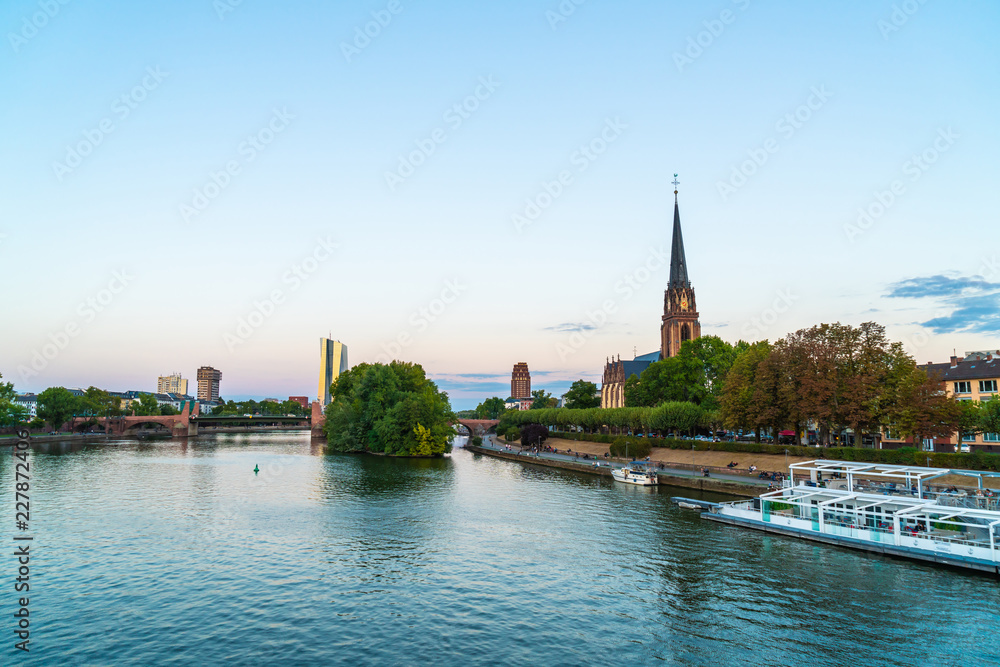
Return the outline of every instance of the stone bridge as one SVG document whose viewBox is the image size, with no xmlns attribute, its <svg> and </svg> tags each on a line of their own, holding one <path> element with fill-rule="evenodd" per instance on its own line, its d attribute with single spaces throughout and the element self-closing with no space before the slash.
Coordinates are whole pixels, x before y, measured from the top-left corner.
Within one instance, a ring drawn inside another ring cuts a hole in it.
<svg viewBox="0 0 1000 667">
<path fill-rule="evenodd" d="M 459 419 L 456 423 L 460 424 L 466 428 L 470 432 L 470 437 L 476 435 L 481 436 L 493 429 L 497 426 L 499 420 L 483 420 Z"/>
<path fill-rule="evenodd" d="M 171 437 L 183 437 L 196 436 L 198 432 L 197 420 L 192 421 L 191 417 L 197 417 L 199 413 L 199 408 L 196 401 L 185 402 L 181 414 L 171 416 L 138 416 L 116 417 L 74 417 L 69 424 L 72 431 L 79 431 L 95 425 L 100 426 L 108 435 L 125 435 L 140 426 L 150 424 L 157 424 L 165 427 L 169 430 Z M 190 411 L 193 403 L 193 412 Z"/>
</svg>

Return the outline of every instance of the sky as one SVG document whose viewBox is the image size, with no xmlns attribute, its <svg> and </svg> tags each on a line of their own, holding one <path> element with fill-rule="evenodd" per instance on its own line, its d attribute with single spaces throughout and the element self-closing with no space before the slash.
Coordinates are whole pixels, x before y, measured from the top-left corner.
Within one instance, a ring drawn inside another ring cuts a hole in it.
<svg viewBox="0 0 1000 667">
<path fill-rule="evenodd" d="M 704 333 L 730 341 L 772 339 L 823 322 L 880 322 L 921 364 L 969 351 L 1000 348 L 1000 269 L 996 191 L 1000 145 L 1000 5 L 990 2 L 677 2 L 572 0 L 482 2 L 191 0 L 154 3 L 7 0 L 0 8 L 0 264 L 3 270 L 0 373 L 21 392 L 56 386 L 154 390 L 157 376 L 179 371 L 193 383 L 199 365 L 220 369 L 223 398 L 317 395 L 319 337 L 329 335 L 348 346 L 350 364 L 398 358 L 419 363 L 462 410 L 491 395 L 507 396 L 512 365 L 527 361 L 535 387 L 560 395 L 576 378 L 599 382 L 606 358 L 657 350 L 668 268 L 675 172 L 687 259 Z"/>
</svg>

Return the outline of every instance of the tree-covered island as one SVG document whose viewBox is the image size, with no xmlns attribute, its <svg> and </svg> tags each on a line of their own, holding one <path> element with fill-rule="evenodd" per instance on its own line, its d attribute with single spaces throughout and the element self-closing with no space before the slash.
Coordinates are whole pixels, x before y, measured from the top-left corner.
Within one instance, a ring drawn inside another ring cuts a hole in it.
<svg viewBox="0 0 1000 667">
<path fill-rule="evenodd" d="M 326 423 L 324 427 L 328 452 L 366 452 L 398 456 L 439 456 L 451 451 L 451 439 L 455 434 L 452 424 L 455 418 L 446 393 L 439 390 L 435 383 L 427 378 L 421 365 L 393 360 L 390 364 L 360 364 L 341 374 L 331 387 L 332 400 L 325 410 Z"/>
</svg>

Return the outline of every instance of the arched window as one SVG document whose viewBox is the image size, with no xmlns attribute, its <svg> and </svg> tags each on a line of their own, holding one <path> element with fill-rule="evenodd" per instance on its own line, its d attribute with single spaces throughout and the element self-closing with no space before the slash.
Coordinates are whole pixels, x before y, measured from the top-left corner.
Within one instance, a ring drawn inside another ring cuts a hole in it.
<svg viewBox="0 0 1000 667">
<path fill-rule="evenodd" d="M 691 339 L 691 333 L 689 324 L 684 323 L 681 328 L 681 342 L 687 341 Z"/>
</svg>

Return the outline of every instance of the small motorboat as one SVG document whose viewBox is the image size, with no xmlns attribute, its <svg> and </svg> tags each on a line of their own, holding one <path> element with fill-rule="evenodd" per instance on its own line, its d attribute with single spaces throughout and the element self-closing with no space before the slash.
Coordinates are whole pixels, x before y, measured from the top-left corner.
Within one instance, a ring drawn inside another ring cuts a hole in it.
<svg viewBox="0 0 1000 667">
<path fill-rule="evenodd" d="M 677 502 L 678 507 L 686 509 L 701 510 L 706 509 L 700 505 L 682 501 Z"/>
<path fill-rule="evenodd" d="M 633 462 L 620 468 L 612 468 L 612 475 L 615 480 L 626 483 L 643 486 L 654 486 L 658 484 L 657 474 L 649 462 Z"/>
</svg>

